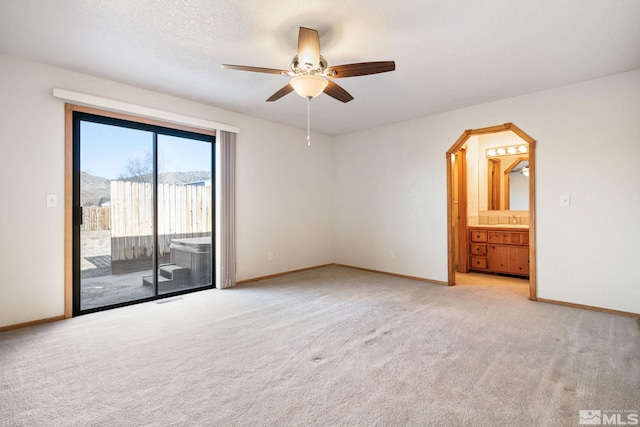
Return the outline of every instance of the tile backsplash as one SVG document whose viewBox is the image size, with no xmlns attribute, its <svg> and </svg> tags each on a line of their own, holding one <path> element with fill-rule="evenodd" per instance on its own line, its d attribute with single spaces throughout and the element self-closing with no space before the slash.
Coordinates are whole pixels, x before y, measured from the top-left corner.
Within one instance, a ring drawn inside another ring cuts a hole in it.
<svg viewBox="0 0 640 427">
<path fill-rule="evenodd" d="M 529 215 L 528 211 L 479 211 L 478 216 L 472 216 L 468 217 L 468 225 L 489 225 L 512 224 L 512 217 L 515 216 L 518 225 L 529 225 Z"/>
</svg>

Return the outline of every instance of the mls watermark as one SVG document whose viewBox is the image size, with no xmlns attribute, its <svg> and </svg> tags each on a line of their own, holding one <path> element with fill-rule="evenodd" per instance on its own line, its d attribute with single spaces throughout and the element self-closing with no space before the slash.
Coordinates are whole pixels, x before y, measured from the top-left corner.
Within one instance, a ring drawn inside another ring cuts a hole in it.
<svg viewBox="0 0 640 427">
<path fill-rule="evenodd" d="M 640 421 L 639 410 L 579 410 L 579 425 L 602 425 L 625 426 L 634 426 L 639 425 Z"/>
</svg>

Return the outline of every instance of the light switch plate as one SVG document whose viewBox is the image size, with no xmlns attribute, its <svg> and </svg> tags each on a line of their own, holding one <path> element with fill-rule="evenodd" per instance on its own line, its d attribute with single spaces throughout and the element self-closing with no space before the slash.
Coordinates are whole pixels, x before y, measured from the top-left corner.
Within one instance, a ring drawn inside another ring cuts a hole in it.
<svg viewBox="0 0 640 427">
<path fill-rule="evenodd" d="M 560 206 L 563 207 L 569 207 L 571 203 L 570 198 L 570 196 L 566 195 L 564 196 L 560 196 Z"/>
</svg>

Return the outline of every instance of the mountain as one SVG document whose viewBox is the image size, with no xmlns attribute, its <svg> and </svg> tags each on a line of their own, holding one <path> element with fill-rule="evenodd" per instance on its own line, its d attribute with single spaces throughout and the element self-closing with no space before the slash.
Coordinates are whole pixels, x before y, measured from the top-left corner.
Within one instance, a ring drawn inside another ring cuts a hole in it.
<svg viewBox="0 0 640 427">
<path fill-rule="evenodd" d="M 170 172 L 160 173 L 158 176 L 158 182 L 161 184 L 176 184 L 183 185 L 211 180 L 211 174 L 207 171 L 190 171 L 188 172 Z M 118 181 L 145 182 L 151 182 L 152 178 L 152 174 L 141 174 L 136 176 L 126 177 L 120 177 Z"/>
<path fill-rule="evenodd" d="M 102 201 L 109 200 L 110 196 L 109 183 L 108 179 L 100 177 L 81 171 L 80 174 L 80 206 L 89 206 L 100 205 Z"/>
<path fill-rule="evenodd" d="M 94 206 L 102 204 L 110 199 L 110 180 L 80 171 L 80 189 L 81 187 L 80 202 L 81 206 Z M 161 184 L 176 184 L 183 185 L 211 180 L 211 173 L 207 171 L 192 171 L 188 172 L 168 172 L 159 174 L 158 181 Z M 145 182 L 151 182 L 151 174 L 145 174 L 139 176 L 117 179 L 120 181 Z"/>
<path fill-rule="evenodd" d="M 191 171 L 189 172 L 168 172 L 159 174 L 158 179 L 158 183 L 173 184 L 188 184 L 202 182 L 211 180 L 211 173 L 208 171 Z"/>
</svg>

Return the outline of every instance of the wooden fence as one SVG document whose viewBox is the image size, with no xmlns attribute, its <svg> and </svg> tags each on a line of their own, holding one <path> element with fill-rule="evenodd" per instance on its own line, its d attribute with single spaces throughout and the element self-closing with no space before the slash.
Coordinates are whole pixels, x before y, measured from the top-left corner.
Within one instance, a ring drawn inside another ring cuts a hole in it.
<svg viewBox="0 0 640 427">
<path fill-rule="evenodd" d="M 110 215 L 110 207 L 106 206 L 86 206 L 82 208 L 82 216 L 81 231 L 96 231 L 109 230 L 111 226 Z"/>
<path fill-rule="evenodd" d="M 153 189 L 151 184 L 122 181 L 110 181 L 110 198 L 111 257 L 112 261 L 132 260 L 151 257 L 153 248 Z M 211 187 L 191 185 L 158 184 L 158 256 L 168 255 L 171 240 L 176 238 L 209 236 L 212 232 L 211 228 L 213 215 Z"/>
</svg>

